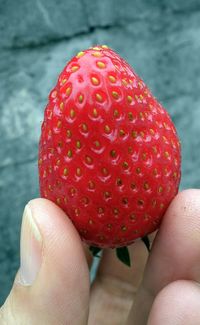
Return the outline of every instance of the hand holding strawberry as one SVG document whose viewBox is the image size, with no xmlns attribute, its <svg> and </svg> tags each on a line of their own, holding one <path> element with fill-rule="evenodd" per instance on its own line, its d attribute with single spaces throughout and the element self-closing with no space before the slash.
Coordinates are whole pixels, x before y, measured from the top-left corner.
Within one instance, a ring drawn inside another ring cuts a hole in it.
<svg viewBox="0 0 200 325">
<path fill-rule="evenodd" d="M 58 204 L 72 220 L 82 239 L 90 245 L 97 247 L 123 247 L 132 243 L 135 239 L 143 237 L 157 229 L 160 224 L 163 215 L 172 199 L 177 193 L 180 180 L 180 145 L 175 128 L 168 114 L 152 95 L 144 83 L 121 57 L 106 46 L 98 46 L 78 53 L 65 67 L 59 77 L 56 87 L 51 91 L 45 113 L 40 142 L 39 160 L 40 187 L 42 196 Z"/>
</svg>

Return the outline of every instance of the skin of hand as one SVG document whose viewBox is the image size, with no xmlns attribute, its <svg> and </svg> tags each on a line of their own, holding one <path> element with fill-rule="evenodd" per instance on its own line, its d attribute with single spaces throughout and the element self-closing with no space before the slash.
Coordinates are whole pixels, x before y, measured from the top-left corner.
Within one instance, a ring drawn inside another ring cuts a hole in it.
<svg viewBox="0 0 200 325">
<path fill-rule="evenodd" d="M 107 249 L 103 253 L 94 282 L 90 286 L 89 273 L 92 260 L 87 247 L 82 243 L 74 226 L 61 209 L 51 202 L 44 199 L 36 199 L 29 202 L 25 208 L 22 222 L 20 252 L 20 268 L 17 274 L 11 291 L 0 311 L 0 325 L 36 325 L 40 324 L 47 325 L 163 325 L 200 325 L 200 190 L 187 190 L 178 194 L 171 204 L 166 212 L 161 226 L 156 235 L 150 236 L 153 243 L 149 257 L 142 241 L 136 241 L 130 248 L 132 265 L 130 269 L 118 261 L 113 250 Z"/>
</svg>

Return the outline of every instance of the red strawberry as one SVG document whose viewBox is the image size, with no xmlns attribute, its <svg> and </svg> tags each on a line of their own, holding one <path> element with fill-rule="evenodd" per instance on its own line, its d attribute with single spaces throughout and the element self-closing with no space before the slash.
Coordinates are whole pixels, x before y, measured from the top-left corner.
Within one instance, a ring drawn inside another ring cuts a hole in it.
<svg viewBox="0 0 200 325">
<path fill-rule="evenodd" d="M 177 192 L 180 180 L 180 143 L 174 126 L 168 114 L 152 95 L 150 91 L 127 63 L 117 54 L 106 46 L 98 46 L 78 53 L 65 67 L 59 77 L 56 87 L 51 91 L 45 112 L 39 149 L 39 167 L 41 195 L 57 203 L 71 219 L 84 241 L 97 247 L 122 247 L 130 244 L 137 238 L 141 238 L 157 229 L 164 213 L 169 204 Z"/>
</svg>

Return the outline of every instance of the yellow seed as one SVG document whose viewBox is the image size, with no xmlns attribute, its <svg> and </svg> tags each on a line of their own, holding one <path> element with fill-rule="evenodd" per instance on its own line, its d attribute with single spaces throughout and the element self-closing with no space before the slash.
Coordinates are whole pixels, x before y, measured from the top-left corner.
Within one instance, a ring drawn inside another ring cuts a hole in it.
<svg viewBox="0 0 200 325">
<path fill-rule="evenodd" d="M 167 152 L 166 150 L 164 154 L 166 158 L 169 158 L 170 154 L 169 156 L 168 150 Z"/>
<path fill-rule="evenodd" d="M 127 98 L 128 103 L 131 103 L 133 99 L 132 96 L 128 95 Z"/>
<path fill-rule="evenodd" d="M 66 83 L 67 79 L 65 78 L 64 79 L 63 78 L 61 82 L 62 84 L 62 85 Z"/>
<path fill-rule="evenodd" d="M 117 109 L 115 109 L 114 112 L 114 117 L 118 117 L 119 115 L 119 113 Z"/>
<path fill-rule="evenodd" d="M 89 203 L 89 199 L 87 197 L 83 197 L 82 199 L 82 203 L 85 205 L 87 205 Z"/>
<path fill-rule="evenodd" d="M 90 218 L 88 222 L 91 226 L 93 223 L 93 222 Z"/>
<path fill-rule="evenodd" d="M 76 216 L 79 216 L 80 212 L 81 211 L 77 208 L 76 207 L 74 211 Z"/>
<path fill-rule="evenodd" d="M 103 176 L 104 174 L 105 176 L 108 175 L 108 171 L 104 166 L 102 169 Z"/>
<path fill-rule="evenodd" d="M 94 189 L 95 187 L 95 183 L 94 182 L 90 180 L 88 184 L 89 189 Z"/>
<path fill-rule="evenodd" d="M 145 160 L 146 160 L 147 156 L 147 154 L 146 153 L 142 153 L 142 159 Z"/>
<path fill-rule="evenodd" d="M 173 174 L 173 178 L 177 178 L 177 172 L 174 172 Z"/>
<path fill-rule="evenodd" d="M 72 72 L 76 72 L 79 68 L 79 66 L 73 66 L 71 69 Z"/>
<path fill-rule="evenodd" d="M 157 147 L 155 146 L 152 147 L 154 153 L 157 153 Z"/>
<path fill-rule="evenodd" d="M 125 134 L 125 131 L 122 129 L 119 130 L 119 135 L 122 136 L 126 135 Z"/>
<path fill-rule="evenodd" d="M 149 189 L 149 185 L 146 181 L 144 184 L 144 189 L 147 190 Z"/>
<path fill-rule="evenodd" d="M 138 83 L 139 88 L 142 89 L 143 87 L 142 82 L 140 80 Z"/>
<path fill-rule="evenodd" d="M 77 55 L 76 57 L 78 58 L 82 57 L 85 53 L 82 51 L 80 51 Z"/>
<path fill-rule="evenodd" d="M 60 122 L 59 120 L 57 123 L 57 128 L 60 128 L 62 124 L 61 120 Z"/>
<path fill-rule="evenodd" d="M 96 117 L 98 116 L 98 113 L 96 108 L 94 108 L 93 111 L 93 116 Z"/>
<path fill-rule="evenodd" d="M 84 97 L 81 93 L 78 98 L 79 103 L 82 103 L 84 98 Z"/>
<path fill-rule="evenodd" d="M 60 108 L 62 111 L 64 107 L 64 103 L 62 101 L 60 104 Z"/>
<path fill-rule="evenodd" d="M 152 129 L 150 129 L 151 136 L 152 135 L 156 134 L 154 133 L 156 132 Z"/>
<path fill-rule="evenodd" d="M 75 117 L 75 110 L 74 109 L 70 109 L 70 117 L 73 118 Z"/>
<path fill-rule="evenodd" d="M 98 92 L 95 96 L 97 101 L 100 102 L 104 101 L 103 100 L 102 94 L 101 96 Z"/>
<path fill-rule="evenodd" d="M 71 87 L 68 87 L 66 90 L 66 95 L 69 96 L 71 92 Z"/>
<path fill-rule="evenodd" d="M 137 131 L 132 131 L 132 133 L 131 133 L 133 138 L 136 138 L 138 134 Z"/>
<path fill-rule="evenodd" d="M 133 212 L 130 216 L 130 219 L 135 221 L 136 219 L 136 217 L 134 213 Z"/>
<path fill-rule="evenodd" d="M 124 224 L 121 228 L 121 229 L 124 233 L 127 229 L 127 228 Z"/>
<path fill-rule="evenodd" d="M 102 56 L 101 52 L 95 52 L 91 54 L 96 57 L 101 57 Z"/>
<path fill-rule="evenodd" d="M 105 125 L 104 129 L 106 133 L 109 133 L 110 131 L 110 127 L 107 125 Z"/>
<path fill-rule="evenodd" d="M 83 123 L 82 125 L 82 129 L 85 133 L 86 132 L 88 131 L 88 127 L 86 123 Z"/>
<path fill-rule="evenodd" d="M 78 140 L 76 143 L 76 146 L 79 150 L 81 147 L 81 142 Z"/>
<path fill-rule="evenodd" d="M 115 99 L 119 99 L 119 95 L 116 91 L 112 91 L 112 97 Z"/>
<path fill-rule="evenodd" d="M 99 81 L 96 77 L 92 77 L 91 80 L 92 84 L 95 85 L 99 85 L 100 82 Z"/>
<path fill-rule="evenodd" d="M 56 162 L 56 165 L 60 165 L 60 161 L 61 162 L 59 158 Z"/>
<path fill-rule="evenodd" d="M 141 168 L 139 167 L 136 168 L 136 173 L 139 174 L 141 173 Z"/>
<path fill-rule="evenodd" d="M 129 85 L 127 84 L 129 83 L 125 80 L 127 79 L 122 79 L 122 84 L 125 86 Z"/>
<path fill-rule="evenodd" d="M 101 69 L 105 68 L 106 66 L 104 62 L 100 61 L 98 61 L 97 64 L 97 66 Z"/>
<path fill-rule="evenodd" d="M 90 156 L 86 156 L 85 159 L 86 163 L 91 164 L 92 162 L 92 158 Z"/>
<path fill-rule="evenodd" d="M 80 168 L 78 167 L 76 170 L 76 172 L 77 176 L 81 176 L 82 173 Z"/>
<path fill-rule="evenodd" d="M 143 131 L 140 131 L 140 134 L 143 139 L 145 135 Z"/>
<path fill-rule="evenodd" d="M 109 47 L 106 45 L 105 45 L 100 46 L 104 49 L 108 49 Z"/>
<path fill-rule="evenodd" d="M 119 211 L 117 208 L 114 208 L 113 211 L 114 215 L 118 215 Z"/>
<path fill-rule="evenodd" d="M 154 168 L 153 173 L 155 176 L 159 173 L 158 172 L 157 168 Z"/>
<path fill-rule="evenodd" d="M 58 205 L 61 203 L 61 199 L 59 198 L 57 198 L 56 201 Z"/>
<path fill-rule="evenodd" d="M 70 130 L 66 130 L 68 131 L 66 133 L 68 138 L 71 138 L 72 134 Z"/>
<path fill-rule="evenodd" d="M 132 112 L 128 112 L 128 117 L 131 122 L 133 119 L 133 113 Z"/>
<path fill-rule="evenodd" d="M 95 146 L 98 147 L 100 146 L 100 142 L 97 140 L 95 141 L 94 142 Z"/>
<path fill-rule="evenodd" d="M 102 49 L 98 47 L 94 47 L 91 49 L 98 51 L 100 51 Z"/>
<path fill-rule="evenodd" d="M 153 201 L 152 199 L 152 206 L 155 207 L 157 203 L 158 202 L 154 199 Z"/>
<path fill-rule="evenodd" d="M 114 157 L 112 158 L 116 157 L 116 151 L 115 150 L 111 150 L 110 153 L 111 157 Z"/>
<path fill-rule="evenodd" d="M 132 147 L 130 145 L 128 148 L 128 152 L 130 155 L 133 151 Z"/>
<path fill-rule="evenodd" d="M 39 165 L 43 164 L 42 163 L 42 159 L 40 158 L 38 162 Z"/>
<path fill-rule="evenodd" d="M 160 205 L 160 209 L 163 209 L 164 208 L 164 204 L 162 202 Z"/>
<path fill-rule="evenodd" d="M 144 201 L 141 199 L 138 200 L 138 205 L 143 206 L 144 205 Z"/>
<path fill-rule="evenodd" d="M 163 191 L 163 187 L 161 186 L 159 186 L 158 191 L 160 193 L 164 192 Z"/>
<path fill-rule="evenodd" d="M 111 197 L 111 193 L 107 191 L 105 192 L 104 193 L 104 197 L 106 198 L 110 198 Z"/>
<path fill-rule="evenodd" d="M 72 187 L 69 192 L 71 193 L 69 194 L 73 197 L 76 193 L 76 189 Z"/>
<path fill-rule="evenodd" d="M 119 178 L 117 178 L 116 182 L 117 186 L 121 186 L 122 184 L 122 180 Z"/>
<path fill-rule="evenodd" d="M 140 94 L 139 97 L 142 101 L 144 98 L 142 94 Z"/>
<path fill-rule="evenodd" d="M 64 176 L 68 175 L 68 169 L 66 168 L 64 168 L 63 173 Z"/>
<path fill-rule="evenodd" d="M 131 188 L 132 190 L 136 189 L 136 187 L 135 183 L 131 183 Z"/>
<path fill-rule="evenodd" d="M 114 76 L 110 75 L 108 77 L 110 81 L 110 82 L 115 83 L 116 82 L 116 78 Z"/>
<path fill-rule="evenodd" d="M 125 161 L 125 163 L 124 161 L 122 165 L 124 169 L 127 169 L 129 167 L 128 162 Z"/>
<path fill-rule="evenodd" d="M 100 214 L 104 213 L 104 209 L 101 207 L 98 208 L 98 213 Z"/>
<path fill-rule="evenodd" d="M 112 229 L 112 224 L 107 224 L 107 228 L 110 229 Z"/>
<path fill-rule="evenodd" d="M 126 205 L 127 203 L 128 205 L 128 199 L 126 198 L 122 198 L 122 203 Z"/>
<path fill-rule="evenodd" d="M 144 117 L 142 112 L 139 112 L 139 115 L 140 119 L 143 119 Z"/>
<path fill-rule="evenodd" d="M 70 159 L 72 156 L 72 150 L 68 150 L 67 155 Z"/>
</svg>

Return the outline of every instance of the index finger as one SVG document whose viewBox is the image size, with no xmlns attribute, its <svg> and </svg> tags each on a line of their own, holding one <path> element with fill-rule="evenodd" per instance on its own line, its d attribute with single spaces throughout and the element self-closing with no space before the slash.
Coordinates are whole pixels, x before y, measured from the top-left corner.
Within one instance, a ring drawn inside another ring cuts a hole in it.
<svg viewBox="0 0 200 325">
<path fill-rule="evenodd" d="M 151 254 L 146 267 L 142 284 L 138 293 L 130 315 L 128 324 L 146 324 L 147 322 L 148 314 L 155 297 L 165 286 L 174 281 L 182 279 L 200 282 L 200 190 L 186 190 L 179 194 L 178 194 L 169 207 L 164 217 L 163 222 L 153 245 Z"/>
</svg>

